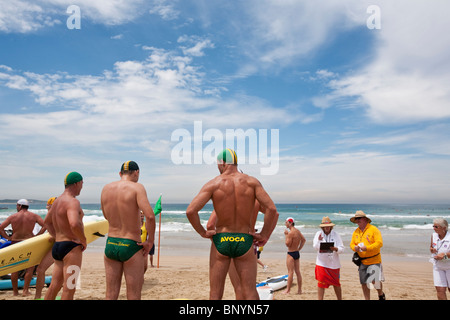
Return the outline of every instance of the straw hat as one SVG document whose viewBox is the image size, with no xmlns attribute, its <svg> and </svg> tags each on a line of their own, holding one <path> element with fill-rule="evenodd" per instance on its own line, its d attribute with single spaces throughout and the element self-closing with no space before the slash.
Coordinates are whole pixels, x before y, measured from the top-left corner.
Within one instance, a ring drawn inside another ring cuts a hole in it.
<svg viewBox="0 0 450 320">
<path fill-rule="evenodd" d="M 359 211 L 356 211 L 355 216 L 351 218 L 350 217 L 350 221 L 353 223 L 356 223 L 356 219 L 359 218 L 366 218 L 369 224 L 370 222 L 371 224 L 371 219 L 367 217 L 365 213 L 361 210 L 357 210 Z"/>
<path fill-rule="evenodd" d="M 321 222 L 320 227 L 331 227 L 336 225 L 334 224 L 333 224 L 328 216 L 324 217 L 323 217 Z"/>
</svg>

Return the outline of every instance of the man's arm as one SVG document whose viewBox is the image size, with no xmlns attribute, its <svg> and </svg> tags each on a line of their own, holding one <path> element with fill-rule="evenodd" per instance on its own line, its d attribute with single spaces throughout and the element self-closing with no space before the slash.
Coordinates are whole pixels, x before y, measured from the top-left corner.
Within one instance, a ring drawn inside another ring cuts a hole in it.
<svg viewBox="0 0 450 320">
<path fill-rule="evenodd" d="M 264 226 L 259 234 L 252 234 L 255 238 L 256 241 L 259 246 L 264 246 L 267 242 L 275 227 L 278 219 L 279 214 L 278 213 L 275 205 L 270 197 L 264 189 L 261 184 L 257 179 L 254 179 L 256 184 L 255 189 L 255 198 L 259 201 L 260 205 L 265 208 L 264 221 Z"/>
<path fill-rule="evenodd" d="M 147 237 L 146 241 L 142 242 L 141 244 L 144 248 L 143 255 L 148 255 L 148 253 L 151 249 L 153 245 L 154 241 L 155 231 L 156 228 L 155 215 L 147 196 L 147 193 L 143 185 L 139 184 L 137 192 L 137 203 L 139 208 L 143 213 L 145 217 L 145 225 L 147 232 Z"/>
<path fill-rule="evenodd" d="M 38 223 L 41 227 L 40 231 L 35 235 L 37 236 L 42 234 L 48 229 L 46 229 L 44 221 L 39 215 L 36 215 L 36 223 Z"/>
<path fill-rule="evenodd" d="M 44 225 L 47 230 L 53 239 L 57 238 L 56 237 L 56 232 L 53 224 L 53 220 L 52 217 L 54 213 L 55 207 L 57 206 L 53 205 L 52 206 L 48 212 L 44 220 Z"/>
<path fill-rule="evenodd" d="M 5 238 L 9 240 L 10 239 L 10 235 L 9 237 L 4 230 L 4 228 L 8 226 L 11 222 L 10 222 L 11 220 L 11 216 L 9 216 L 4 222 L 0 224 L 0 235 Z"/>
<path fill-rule="evenodd" d="M 193 227 L 202 237 L 209 238 L 215 234 L 215 230 L 208 230 L 208 233 L 201 224 L 199 215 L 198 213 L 211 198 L 212 194 L 213 187 L 211 182 L 204 185 L 196 197 L 192 201 L 189 205 L 186 211 L 186 215 L 188 219 Z"/>
<path fill-rule="evenodd" d="M 303 247 L 306 242 L 306 240 L 302 233 L 299 230 L 300 237 L 300 241 L 298 249 L 300 251 Z"/>
<path fill-rule="evenodd" d="M 87 246 L 87 241 L 84 232 L 84 226 L 82 220 L 83 212 L 80 205 L 79 201 L 75 199 L 75 200 L 71 201 L 67 209 L 67 218 L 72 232 L 76 238 L 80 240 L 80 243 L 83 247 L 83 251 Z"/>
</svg>

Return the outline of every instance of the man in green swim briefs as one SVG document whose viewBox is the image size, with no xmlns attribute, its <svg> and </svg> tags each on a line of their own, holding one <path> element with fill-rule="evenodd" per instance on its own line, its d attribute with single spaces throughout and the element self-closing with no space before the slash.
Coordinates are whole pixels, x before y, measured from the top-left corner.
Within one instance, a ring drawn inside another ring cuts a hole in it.
<svg viewBox="0 0 450 320">
<path fill-rule="evenodd" d="M 210 299 L 222 299 L 225 280 L 232 258 L 241 282 L 242 296 L 246 299 L 260 299 L 256 290 L 256 275 L 257 269 L 256 256 L 251 249 L 253 243 L 262 246 L 267 242 L 275 226 L 278 215 L 274 203 L 257 179 L 237 171 L 237 155 L 232 149 L 225 149 L 218 155 L 218 167 L 220 175 L 205 184 L 187 208 L 186 215 L 193 227 L 201 236 L 212 240 L 210 255 Z M 205 230 L 200 221 L 198 213 L 210 199 L 212 200 L 217 219 L 215 230 Z M 254 210 L 255 200 L 265 207 L 264 226 L 259 234 L 254 232 Z"/>
<path fill-rule="evenodd" d="M 123 163 L 119 174 L 121 179 L 104 186 L 101 196 L 101 205 L 103 214 L 109 223 L 108 237 L 105 248 L 106 295 L 107 300 L 117 299 L 120 292 L 122 273 L 125 277 L 127 292 L 127 300 L 137 300 L 141 298 L 141 293 L 144 280 L 144 269 L 147 256 L 153 244 L 155 229 L 155 216 L 148 200 L 146 191 L 143 185 L 138 183 L 139 175 L 139 167 L 135 161 L 128 161 Z M 146 241 L 141 242 L 141 210 L 144 214 L 146 227 L 148 232 Z"/>
</svg>

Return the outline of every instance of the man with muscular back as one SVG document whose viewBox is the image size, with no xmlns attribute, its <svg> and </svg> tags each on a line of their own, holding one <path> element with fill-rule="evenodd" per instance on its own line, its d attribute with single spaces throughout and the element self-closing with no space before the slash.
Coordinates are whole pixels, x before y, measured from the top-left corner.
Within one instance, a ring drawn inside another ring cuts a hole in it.
<svg viewBox="0 0 450 320">
<path fill-rule="evenodd" d="M 258 246 L 263 246 L 268 240 L 274 228 L 277 217 L 277 213 L 275 205 L 259 181 L 255 178 L 239 172 L 237 168 L 237 157 L 234 151 L 230 149 L 225 149 L 218 155 L 218 167 L 220 175 L 205 184 L 187 208 L 186 215 L 195 230 L 203 237 L 212 239 L 210 258 L 210 299 L 221 299 L 223 295 L 225 280 L 232 258 L 241 282 L 242 294 L 243 298 L 257 300 L 259 297 L 256 288 L 256 280 L 257 266 L 255 262 L 255 255 L 251 249 L 254 241 Z M 205 230 L 201 224 L 198 213 L 210 199 L 212 201 L 217 217 L 216 230 Z M 255 222 L 254 215 L 255 200 L 265 207 L 264 226 L 260 233 L 254 233 L 254 227 Z"/>
<path fill-rule="evenodd" d="M 140 300 L 144 277 L 144 269 L 147 256 L 154 242 L 155 224 L 155 216 L 148 199 L 146 191 L 143 185 L 137 182 L 139 178 L 139 168 L 136 162 L 128 161 L 122 164 L 120 174 L 121 180 L 110 183 L 103 188 L 101 196 L 101 205 L 103 214 L 109 223 L 109 229 L 104 258 L 106 277 L 106 299 L 113 300 L 118 298 L 121 285 L 122 273 L 125 277 L 128 300 Z M 141 210 L 144 214 L 147 233 L 147 241 L 141 242 Z"/>
</svg>

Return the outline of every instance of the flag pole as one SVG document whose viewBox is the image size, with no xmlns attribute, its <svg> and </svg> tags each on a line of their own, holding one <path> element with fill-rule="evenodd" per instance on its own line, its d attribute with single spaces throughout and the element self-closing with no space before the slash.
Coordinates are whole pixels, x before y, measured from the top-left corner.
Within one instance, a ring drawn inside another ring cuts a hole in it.
<svg viewBox="0 0 450 320">
<path fill-rule="evenodd" d="M 160 254 L 160 243 L 161 227 L 161 222 L 162 210 L 159 215 L 159 223 L 158 240 L 158 249 L 157 264 L 157 268 L 159 268 Z M 160 194 L 160 199 L 162 195 L 163 194 Z"/>
</svg>

